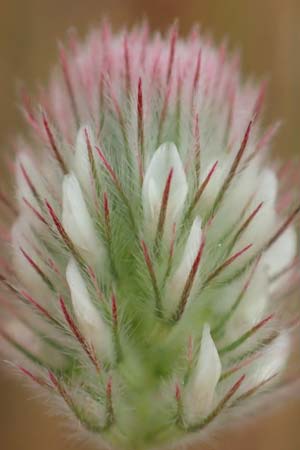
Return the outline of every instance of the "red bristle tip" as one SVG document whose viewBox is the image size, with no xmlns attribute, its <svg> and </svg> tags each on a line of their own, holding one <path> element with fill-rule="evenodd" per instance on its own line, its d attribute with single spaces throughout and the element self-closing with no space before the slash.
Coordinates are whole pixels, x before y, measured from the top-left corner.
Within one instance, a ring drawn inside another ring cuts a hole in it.
<svg viewBox="0 0 300 450">
<path fill-rule="evenodd" d="M 176 223 L 173 223 L 172 230 L 172 235 L 170 245 L 169 255 L 171 259 L 172 258 L 174 254 L 174 250 L 176 237 Z"/>
<path fill-rule="evenodd" d="M 199 84 L 200 79 L 201 65 L 202 53 L 201 48 L 198 52 L 195 70 L 193 81 L 192 92 L 191 91 L 192 99 L 191 97 L 192 105 L 193 105 Z"/>
<path fill-rule="evenodd" d="M 245 379 L 247 375 L 243 374 L 237 381 L 228 391 L 216 407 L 199 425 L 192 426 L 191 425 L 190 430 L 196 431 L 201 429 L 209 423 L 213 421 L 221 412 L 230 400 L 238 390 Z"/>
<path fill-rule="evenodd" d="M 178 381 L 175 385 L 175 397 L 177 402 L 180 402 L 181 400 L 181 389 L 179 384 Z"/>
<path fill-rule="evenodd" d="M 267 317 L 262 320 L 252 328 L 251 332 L 253 332 L 253 333 L 257 331 L 264 326 L 274 318 L 275 314 L 271 314 Z"/>
<path fill-rule="evenodd" d="M 202 195 L 210 181 L 218 165 L 218 161 L 216 161 L 213 165 L 206 177 L 199 187 L 195 195 L 190 207 L 187 212 L 186 214 L 186 218 L 188 218 L 198 203 Z M 212 216 L 210 219 L 214 218 Z"/>
<path fill-rule="evenodd" d="M 16 367 L 18 368 L 20 372 L 29 378 L 36 383 L 41 386 L 45 386 L 49 387 L 49 386 L 45 381 L 40 378 L 36 376 L 31 372 L 27 369 L 22 366 L 18 365 Z"/>
<path fill-rule="evenodd" d="M 162 236 L 165 222 L 168 204 L 168 201 L 170 192 L 171 184 L 174 172 L 174 168 L 171 168 L 168 175 L 163 192 L 161 204 L 160 211 L 157 228 L 156 237 L 156 244 L 157 246 L 158 242 Z"/>
<path fill-rule="evenodd" d="M 226 401 L 227 402 L 237 391 L 240 387 L 244 380 L 245 380 L 246 376 L 244 373 L 237 381 L 229 390 L 225 397 Z"/>
<path fill-rule="evenodd" d="M 47 226 L 48 226 L 48 224 L 46 220 L 44 218 L 34 206 L 24 197 L 22 199 L 24 203 L 34 214 L 41 222 Z"/>
<path fill-rule="evenodd" d="M 127 33 L 125 33 L 123 43 L 124 52 L 125 72 L 126 88 L 128 95 L 130 94 L 131 90 L 131 73 L 130 60 L 130 56 L 128 42 L 128 37 Z"/>
<path fill-rule="evenodd" d="M 77 252 L 71 241 L 62 224 L 58 218 L 52 207 L 47 200 L 45 200 L 45 204 L 57 230 L 63 240 L 65 244 L 72 252 L 77 259 L 80 259 L 80 255 Z"/>
<path fill-rule="evenodd" d="M 107 192 L 104 192 L 103 197 L 103 204 L 105 220 L 106 224 L 108 225 L 110 221 L 110 212 L 108 200 Z"/>
<path fill-rule="evenodd" d="M 142 80 L 143 79 L 139 78 L 138 83 L 138 91 L 137 106 L 138 116 L 139 120 L 142 120 L 143 116 L 143 99 L 142 84 Z"/>
<path fill-rule="evenodd" d="M 45 278 L 45 276 L 43 272 L 39 266 L 38 265 L 26 251 L 21 247 L 20 246 L 20 251 L 21 251 L 23 255 L 29 263 L 35 270 L 38 273 L 43 277 L 41 278 Z"/>
<path fill-rule="evenodd" d="M 187 357 L 189 365 L 191 366 L 193 359 L 193 340 L 192 336 L 189 336 L 188 341 L 188 348 Z"/>
<path fill-rule="evenodd" d="M 87 148 L 90 156 L 91 154 L 92 156 L 92 148 L 88 132 L 87 128 L 84 128 L 84 132 Z"/>
<path fill-rule="evenodd" d="M 238 258 L 242 255 L 249 249 L 253 246 L 253 244 L 249 244 L 239 251 L 237 252 L 229 258 L 223 263 L 214 271 L 209 275 L 204 284 L 205 285 L 218 275 L 226 268 L 231 264 Z"/>
<path fill-rule="evenodd" d="M 172 73 L 173 66 L 175 57 L 176 41 L 177 43 L 178 33 L 178 27 L 176 22 L 172 27 L 170 39 L 170 43 L 169 58 L 167 72 L 167 76 L 166 80 L 167 84 L 169 83 Z"/>
<path fill-rule="evenodd" d="M 258 96 L 253 110 L 253 116 L 256 117 L 259 115 L 263 107 L 265 99 L 268 82 L 266 80 L 264 81 L 263 81 L 259 90 Z"/>
<path fill-rule="evenodd" d="M 254 219 L 262 207 L 264 203 L 265 202 L 261 202 L 250 214 L 242 224 L 238 230 L 235 236 L 234 236 L 233 240 L 234 244 L 237 240 Z"/>
<path fill-rule="evenodd" d="M 60 297 L 59 301 L 60 303 L 61 309 L 66 320 L 73 334 L 80 344 L 95 367 L 97 372 L 100 372 L 100 365 L 93 351 L 88 344 L 76 325 L 71 316 L 62 297 Z"/>
<path fill-rule="evenodd" d="M 227 267 L 232 263 L 239 257 L 243 254 L 249 249 L 253 246 L 253 244 L 249 244 L 242 249 L 234 254 L 234 255 L 227 259 L 223 265 L 223 268 Z"/>
<path fill-rule="evenodd" d="M 47 137 L 48 137 L 49 143 L 54 155 L 64 174 L 66 174 L 68 171 L 64 162 L 61 156 L 54 138 L 54 136 L 51 129 L 46 115 L 45 112 L 42 112 L 42 117 L 43 123 Z"/>
<path fill-rule="evenodd" d="M 217 209 L 220 205 L 223 199 L 226 192 L 230 185 L 232 180 L 236 174 L 237 170 L 239 166 L 246 149 L 250 134 L 253 124 L 254 118 L 249 123 L 243 137 L 242 142 L 238 151 L 234 159 L 229 172 L 218 194 L 214 204 L 213 211 L 213 215 L 215 214 Z"/>
<path fill-rule="evenodd" d="M 270 126 L 262 137 L 258 142 L 256 146 L 255 152 L 257 152 L 261 149 L 268 146 L 268 145 L 276 134 L 281 124 L 280 122 L 279 122 L 274 125 Z"/>
<path fill-rule="evenodd" d="M 80 122 L 74 93 L 71 79 L 70 74 L 69 66 L 67 56 L 65 50 L 62 45 L 61 47 L 60 45 L 60 60 L 66 86 L 70 100 L 71 105 L 75 120 L 77 124 Z"/>
<path fill-rule="evenodd" d="M 164 123 L 167 115 L 168 108 L 170 97 L 172 84 L 168 84 L 166 88 L 166 90 L 162 106 L 159 123 L 158 132 L 158 138 L 160 139 L 163 128 Z"/>
<path fill-rule="evenodd" d="M 175 320 L 179 320 L 183 313 L 189 297 L 194 281 L 197 272 L 200 264 L 205 244 L 205 239 L 203 233 L 199 249 L 195 258 L 191 269 L 182 292 L 179 307 L 177 312 L 174 318 Z"/>
<path fill-rule="evenodd" d="M 61 222 L 60 221 L 54 210 L 50 204 L 47 200 L 45 200 L 45 204 L 55 225 L 59 232 L 64 233 L 65 233 L 64 229 Z"/>
<path fill-rule="evenodd" d="M 139 149 L 138 160 L 140 176 L 141 183 L 143 182 L 144 172 L 144 126 L 143 122 L 144 118 L 143 119 L 144 114 L 143 97 L 142 86 L 142 82 L 141 78 L 139 78 L 138 85 L 137 108 L 138 135 L 138 145 Z"/>
<path fill-rule="evenodd" d="M 256 259 L 251 270 L 249 275 L 243 287 L 242 292 L 245 293 L 248 289 L 251 282 L 253 278 L 259 263 L 261 259 L 261 255 L 259 255 Z"/>
<path fill-rule="evenodd" d="M 282 234 L 289 226 L 294 220 L 299 213 L 300 211 L 300 204 L 299 206 L 294 209 L 294 210 L 290 215 L 283 223 L 277 231 L 271 238 L 267 243 L 264 249 L 265 250 L 267 250 L 273 243 L 277 241 L 277 240 Z"/>
<path fill-rule="evenodd" d="M 201 158 L 200 160 L 201 153 L 200 134 L 199 116 L 198 112 L 195 114 L 194 123 L 194 151 L 195 167 L 196 183 L 198 186 L 200 175 Z"/>
<path fill-rule="evenodd" d="M 111 399 L 112 393 L 112 378 L 110 375 L 107 381 L 106 388 L 106 394 L 107 398 Z"/>
<path fill-rule="evenodd" d="M 28 186 L 32 192 L 35 197 L 39 196 L 38 195 L 36 190 L 23 164 L 21 162 L 20 167 L 21 171 L 24 178 Z"/>
<path fill-rule="evenodd" d="M 161 310 L 161 304 L 160 293 L 158 287 L 156 276 L 153 266 L 151 258 L 149 253 L 148 248 L 144 240 L 141 240 L 141 245 L 146 265 L 147 265 L 148 270 L 152 284 L 154 292 L 156 299 L 156 306 L 159 313 Z"/>
<path fill-rule="evenodd" d="M 103 153 L 98 146 L 97 148 L 96 146 L 96 150 L 104 166 L 110 175 L 115 184 L 118 184 L 118 180 L 116 175 L 112 167 L 107 160 Z"/>
<path fill-rule="evenodd" d="M 48 370 L 48 375 L 50 380 L 53 385 L 53 386 L 57 388 L 59 384 L 58 380 L 54 374 L 51 370 Z"/>
<path fill-rule="evenodd" d="M 118 321 L 118 317 L 117 306 L 116 297 L 114 293 L 113 293 L 111 297 L 111 303 L 112 313 L 112 317 L 114 325 L 115 326 L 117 326 Z"/>
<path fill-rule="evenodd" d="M 53 318 L 49 312 L 29 295 L 29 294 L 22 290 L 21 292 L 20 290 L 20 294 L 32 305 L 41 313 L 45 316 L 50 320 L 53 320 Z"/>
<path fill-rule="evenodd" d="M 235 365 L 224 372 L 223 372 L 221 376 L 221 380 L 225 379 L 234 374 L 240 370 L 246 367 L 258 359 L 262 356 L 262 352 L 258 352 L 252 355 L 251 355 Z"/>
</svg>

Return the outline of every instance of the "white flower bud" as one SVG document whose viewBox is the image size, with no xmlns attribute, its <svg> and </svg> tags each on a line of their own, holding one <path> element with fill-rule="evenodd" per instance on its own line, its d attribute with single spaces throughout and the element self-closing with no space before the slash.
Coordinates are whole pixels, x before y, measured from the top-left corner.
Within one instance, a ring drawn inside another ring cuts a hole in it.
<svg viewBox="0 0 300 450">
<path fill-rule="evenodd" d="M 252 279 L 238 307 L 229 321 L 227 325 L 224 340 L 228 343 L 233 341 L 238 338 L 261 320 L 262 320 L 266 312 L 270 296 L 267 273 L 266 267 L 263 261 L 261 261 L 256 269 Z M 236 300 L 241 291 L 245 282 L 245 279 L 241 282 L 237 282 L 235 291 L 232 291 L 231 299 L 231 303 Z M 230 307 L 227 304 L 227 309 Z"/>
<path fill-rule="evenodd" d="M 253 193 L 255 194 L 249 206 L 244 220 L 248 217 L 250 213 L 254 211 L 260 204 L 262 204 L 261 208 L 247 227 L 233 249 L 233 252 L 237 251 L 250 243 L 253 244 L 252 248 L 245 253 L 243 260 L 239 260 L 238 264 L 255 254 L 260 249 L 261 249 L 270 237 L 270 230 L 274 230 L 277 225 L 278 228 L 278 219 L 276 215 L 275 204 L 278 182 L 275 174 L 272 170 L 267 168 L 262 171 L 258 178 L 253 182 Z M 251 199 L 249 195 L 247 200 Z"/>
<path fill-rule="evenodd" d="M 232 159 L 227 156 L 225 158 L 223 155 L 219 155 L 214 158 L 216 159 L 211 159 L 203 164 L 203 168 L 200 175 L 199 184 L 203 183 L 206 178 L 216 162 L 219 161 L 212 176 L 207 186 L 202 195 L 202 200 L 199 204 L 200 210 L 204 208 L 207 204 L 213 204 L 221 188 L 230 169 L 232 163 Z"/>
<path fill-rule="evenodd" d="M 63 182 L 63 203 L 62 222 L 65 229 L 74 244 L 78 249 L 84 258 L 95 264 L 99 263 L 103 263 L 104 255 L 105 251 L 102 243 L 100 239 L 97 235 L 80 187 L 79 183 L 75 175 L 72 173 L 65 176 Z"/>
<path fill-rule="evenodd" d="M 179 266 L 172 277 L 168 283 L 166 288 L 167 294 L 164 298 L 165 299 L 165 303 L 164 307 L 166 311 L 170 315 L 175 312 L 176 308 L 178 305 L 179 297 L 182 292 L 200 247 L 202 239 L 201 221 L 201 217 L 196 217 L 191 228 L 183 253 Z"/>
<path fill-rule="evenodd" d="M 282 271 L 291 264 L 296 256 L 297 252 L 297 235 L 295 229 L 291 226 L 284 232 L 268 250 L 265 254 L 263 259 L 268 268 L 269 276 L 274 276 Z"/>
<path fill-rule="evenodd" d="M 264 350 L 263 356 L 258 363 L 259 367 L 256 376 L 257 381 L 260 382 L 268 378 L 278 374 L 282 372 L 287 363 L 290 353 L 291 341 L 289 333 L 286 331 L 284 331 L 276 338 L 268 348 Z"/>
<path fill-rule="evenodd" d="M 73 307 L 77 320 L 84 335 L 90 344 L 92 344 L 96 351 L 100 355 L 105 358 L 111 358 L 113 354 L 111 334 L 109 328 L 102 318 L 99 310 L 93 304 L 90 297 L 84 280 L 74 259 L 71 258 L 66 270 L 66 278 L 70 289 Z"/>
<path fill-rule="evenodd" d="M 221 364 L 217 349 L 211 336 L 209 324 L 205 324 L 203 328 L 201 345 L 197 363 L 191 378 L 186 388 L 184 400 L 185 414 L 188 422 L 191 423 L 197 422 L 202 417 L 208 414 L 213 406 L 214 400 L 215 390 L 221 374 Z"/>
<path fill-rule="evenodd" d="M 220 240 L 239 220 L 246 205 L 255 191 L 257 185 L 258 175 L 258 171 L 256 165 L 250 165 L 238 174 L 232 181 L 219 205 L 218 213 L 211 225 L 211 234 L 213 239 Z M 204 169 L 200 179 L 200 184 L 203 183 L 216 162 L 219 161 L 205 189 L 197 207 L 200 215 L 205 215 L 209 205 L 214 205 L 223 187 L 225 181 L 229 174 L 234 160 L 233 155 L 219 155 L 214 159 L 210 160 L 210 162 Z"/>
<path fill-rule="evenodd" d="M 179 218 L 182 211 L 187 194 L 188 188 L 186 177 L 182 162 L 174 143 L 164 143 L 156 150 L 146 171 L 143 186 L 142 196 L 145 222 L 145 224 L 151 236 L 153 236 L 156 230 L 159 217 L 163 194 L 169 173 L 173 168 L 173 174 L 171 182 L 166 214 L 166 220 L 165 225 L 166 233 L 169 234 L 172 226 Z"/>
<path fill-rule="evenodd" d="M 239 394 L 246 392 L 251 389 L 268 380 L 275 382 L 278 381 L 278 377 L 282 374 L 287 364 L 290 353 L 291 345 L 291 339 L 289 334 L 287 331 L 283 331 L 267 348 L 263 350 L 261 355 L 253 365 L 245 380 L 245 381 Z"/>
<path fill-rule="evenodd" d="M 262 171 L 259 188 L 257 193 L 257 197 L 260 197 L 261 200 L 268 203 L 273 206 L 275 205 L 276 198 L 278 189 L 278 181 L 276 176 L 273 170 L 267 168 Z"/>
</svg>

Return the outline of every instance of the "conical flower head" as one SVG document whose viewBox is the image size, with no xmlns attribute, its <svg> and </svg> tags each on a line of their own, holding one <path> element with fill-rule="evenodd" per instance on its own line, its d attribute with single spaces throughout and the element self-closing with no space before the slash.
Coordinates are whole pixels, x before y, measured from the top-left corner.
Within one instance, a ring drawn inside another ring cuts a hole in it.
<svg viewBox="0 0 300 450">
<path fill-rule="evenodd" d="M 201 434 L 204 428 L 232 419 L 231 411 L 236 405 L 246 411 L 265 388 L 278 385 L 289 354 L 292 322 L 282 306 L 297 282 L 296 268 L 297 238 L 293 222 L 298 212 L 289 183 L 293 169 L 279 168 L 268 161 L 267 154 L 276 126 L 261 132 L 260 116 L 265 88 L 241 82 L 237 56 L 228 55 L 225 46 L 215 48 L 194 30 L 186 40 L 178 38 L 176 26 L 165 39 L 158 35 L 150 36 L 147 27 L 113 35 L 105 23 L 81 44 L 72 35 L 67 50 L 61 49 L 61 64 L 34 108 L 24 93 L 23 104 L 29 130 L 26 137 L 17 143 L 18 151 L 15 161 L 16 202 L 2 194 L 3 222 L 13 224 L 10 233 L 1 233 L 9 254 L 1 275 L 6 302 L 2 302 L 4 317 L 1 333 L 19 370 L 57 399 L 58 408 L 70 413 L 98 442 L 129 449 L 162 446 Z"/>
</svg>

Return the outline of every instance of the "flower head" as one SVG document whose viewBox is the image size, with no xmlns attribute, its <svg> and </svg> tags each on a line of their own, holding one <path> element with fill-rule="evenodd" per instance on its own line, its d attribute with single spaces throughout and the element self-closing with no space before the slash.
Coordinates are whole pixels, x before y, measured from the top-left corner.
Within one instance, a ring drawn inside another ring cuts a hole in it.
<svg viewBox="0 0 300 450">
<path fill-rule="evenodd" d="M 280 168 L 269 162 L 267 155 L 275 127 L 263 132 L 260 119 L 265 87 L 241 82 L 237 56 L 228 54 L 224 45 L 217 49 L 195 31 L 185 40 L 178 38 L 176 26 L 165 39 L 158 34 L 150 37 L 147 27 L 113 35 L 105 24 L 80 44 L 73 35 L 67 50 L 61 49 L 61 65 L 35 107 L 23 96 L 24 113 L 28 123 L 27 138 L 18 143 L 14 169 L 17 201 L 0 194 L 6 216 L 11 213 L 14 222 L 8 240 L 9 255 L 2 271 L 3 295 L 11 301 L 2 303 L 5 314 L 1 334 L 14 353 L 12 357 L 22 374 L 57 398 L 59 407 L 70 411 L 85 429 L 110 445 L 125 448 L 156 447 L 201 434 L 203 429 L 228 417 L 236 405 L 245 411 L 265 388 L 278 386 L 289 355 L 292 322 L 282 305 L 298 282 L 296 271 L 297 237 L 293 222 L 299 210 L 293 203 L 293 192 L 289 186 L 290 169 Z"/>
</svg>

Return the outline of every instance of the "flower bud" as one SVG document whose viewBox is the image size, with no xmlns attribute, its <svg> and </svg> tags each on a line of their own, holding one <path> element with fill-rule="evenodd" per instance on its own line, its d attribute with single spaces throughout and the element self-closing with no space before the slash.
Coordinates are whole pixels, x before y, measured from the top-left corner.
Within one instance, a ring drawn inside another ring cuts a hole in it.
<svg viewBox="0 0 300 450">
<path fill-rule="evenodd" d="M 63 203 L 62 222 L 65 229 L 75 246 L 86 260 L 90 261 L 94 264 L 98 263 L 103 264 L 105 250 L 100 238 L 97 234 L 92 220 L 85 201 L 83 195 L 80 185 L 75 175 L 72 173 L 65 176 L 63 182 Z"/>
<path fill-rule="evenodd" d="M 100 310 L 92 303 L 86 284 L 74 259 L 72 258 L 69 262 L 66 271 L 66 279 L 70 289 L 73 307 L 76 317 L 84 336 L 88 341 L 101 356 L 107 359 L 111 359 L 113 354 L 111 335 L 108 327 L 101 316 Z"/>
<path fill-rule="evenodd" d="M 173 314 L 178 306 L 179 298 L 190 273 L 202 241 L 201 217 L 196 217 L 191 228 L 185 247 L 177 268 L 168 283 L 166 290 L 165 303 L 164 307 L 168 314 Z M 199 266 L 196 271 L 199 272 Z"/>
<path fill-rule="evenodd" d="M 180 156 L 174 143 L 164 143 L 155 151 L 147 168 L 145 175 L 142 194 L 145 225 L 150 235 L 154 235 L 157 227 L 163 195 L 168 176 L 173 169 L 173 175 L 171 183 L 167 206 L 165 226 L 166 231 L 166 235 L 170 236 L 172 225 L 180 218 L 184 205 L 188 189 L 186 177 Z"/>
<path fill-rule="evenodd" d="M 185 389 L 185 393 L 184 402 L 186 419 L 188 423 L 200 422 L 201 418 L 209 414 L 213 406 L 216 387 L 221 374 L 221 363 L 217 349 L 210 333 L 210 328 L 208 324 L 205 324 L 203 329 L 200 349 L 196 364 L 188 384 Z"/>
</svg>

